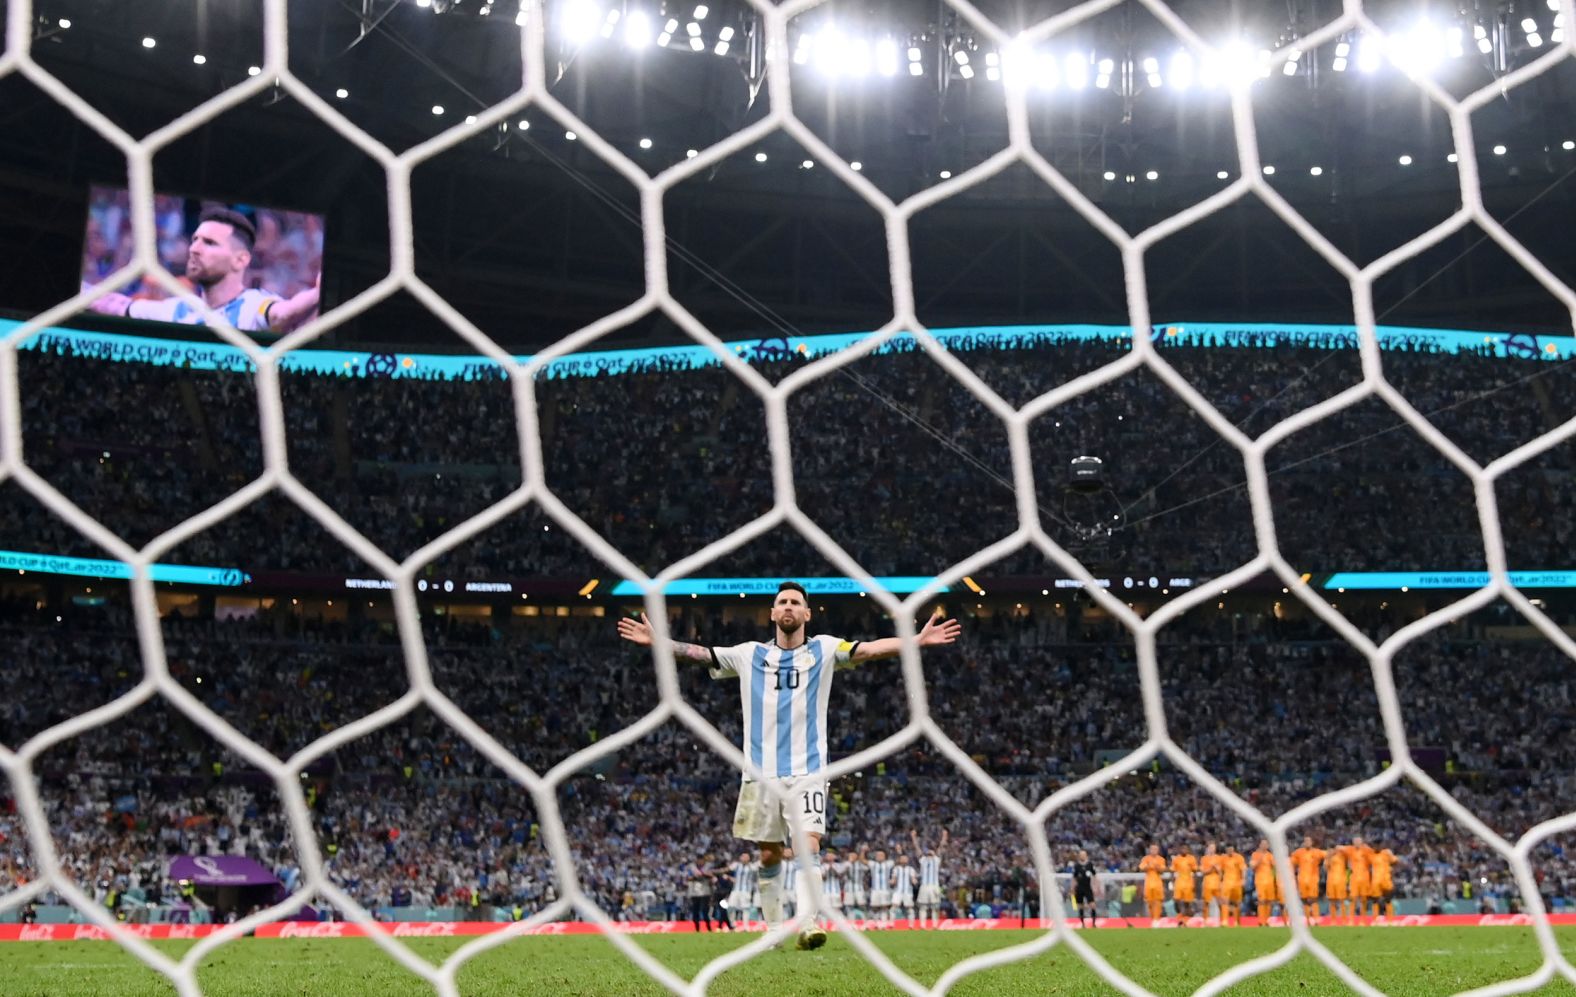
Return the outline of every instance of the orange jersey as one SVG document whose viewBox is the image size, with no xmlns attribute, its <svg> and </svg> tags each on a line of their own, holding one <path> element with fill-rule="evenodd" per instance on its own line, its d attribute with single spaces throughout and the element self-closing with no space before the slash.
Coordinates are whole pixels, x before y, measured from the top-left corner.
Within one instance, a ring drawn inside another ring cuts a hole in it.
<svg viewBox="0 0 1576 997">
<path fill-rule="evenodd" d="M 1202 898 L 1206 904 L 1219 897 L 1221 890 L 1221 872 L 1224 864 L 1223 856 L 1206 854 L 1200 860 L 1200 868 L 1203 874 L 1202 883 Z"/>
<path fill-rule="evenodd" d="M 1392 884 L 1392 866 L 1399 859 L 1390 849 L 1386 848 L 1373 853 L 1371 860 L 1371 872 L 1372 882 L 1375 887 L 1382 886 L 1387 893 Z"/>
<path fill-rule="evenodd" d="M 1330 850 L 1327 854 L 1326 863 L 1328 872 L 1326 883 L 1326 894 L 1329 899 L 1347 899 L 1348 872 L 1346 855 L 1344 849 L 1338 848 Z"/>
<path fill-rule="evenodd" d="M 1264 884 L 1273 882 L 1275 872 L 1273 854 L 1269 851 L 1260 849 L 1254 852 L 1249 860 L 1253 869 L 1256 884 Z"/>
<path fill-rule="evenodd" d="M 1228 889 L 1235 888 L 1240 890 L 1244 881 L 1247 865 L 1246 861 L 1240 853 L 1229 853 L 1222 859 L 1223 873 L 1223 887 Z"/>
<path fill-rule="evenodd" d="M 1351 881 L 1359 883 L 1367 883 L 1370 878 L 1370 870 L 1374 853 L 1373 849 L 1366 845 L 1360 846 L 1343 846 L 1350 869 Z"/>
<path fill-rule="evenodd" d="M 1158 855 L 1146 855 L 1139 864 L 1139 870 L 1145 873 L 1144 893 L 1146 897 L 1163 897 L 1164 890 L 1161 875 L 1167 868 L 1165 857 Z"/>
<path fill-rule="evenodd" d="M 1320 869 L 1326 856 L 1326 851 L 1315 848 L 1300 848 L 1292 853 L 1291 858 L 1299 883 L 1311 881 L 1317 884 Z"/>
<path fill-rule="evenodd" d="M 1171 869 L 1174 874 L 1173 888 L 1174 896 L 1178 899 L 1190 901 L 1194 898 L 1194 876 L 1198 867 L 1198 860 L 1193 855 L 1184 853 L 1173 857 L 1171 863 Z"/>
</svg>

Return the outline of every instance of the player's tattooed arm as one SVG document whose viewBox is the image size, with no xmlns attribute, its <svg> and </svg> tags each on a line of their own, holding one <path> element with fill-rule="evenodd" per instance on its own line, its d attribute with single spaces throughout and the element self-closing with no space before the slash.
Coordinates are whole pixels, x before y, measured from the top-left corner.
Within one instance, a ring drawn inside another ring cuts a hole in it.
<svg viewBox="0 0 1576 997">
<path fill-rule="evenodd" d="M 916 635 L 916 642 L 920 647 L 939 646 L 950 644 L 956 641 L 961 632 L 961 624 L 955 619 L 944 620 L 938 615 L 931 615 Z M 890 637 L 877 640 L 861 642 L 849 657 L 854 664 L 894 657 L 900 653 L 902 643 L 899 637 Z"/>
<path fill-rule="evenodd" d="M 619 637 L 641 646 L 651 646 L 653 642 L 652 628 L 646 615 L 643 612 L 638 620 L 630 617 L 621 617 L 617 622 Z M 688 661 L 701 664 L 710 664 L 713 659 L 712 652 L 707 647 L 685 642 L 673 642 L 674 657 L 680 661 Z"/>
</svg>

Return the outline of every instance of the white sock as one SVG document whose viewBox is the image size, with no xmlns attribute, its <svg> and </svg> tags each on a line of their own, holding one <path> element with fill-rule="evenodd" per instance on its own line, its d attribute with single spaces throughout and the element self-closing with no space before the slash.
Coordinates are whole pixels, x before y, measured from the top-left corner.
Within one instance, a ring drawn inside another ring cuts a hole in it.
<svg viewBox="0 0 1576 997">
<path fill-rule="evenodd" d="M 763 867 L 759 878 L 759 890 L 762 913 L 769 929 L 774 928 L 783 922 L 784 918 L 782 887 L 782 864 Z"/>
</svg>

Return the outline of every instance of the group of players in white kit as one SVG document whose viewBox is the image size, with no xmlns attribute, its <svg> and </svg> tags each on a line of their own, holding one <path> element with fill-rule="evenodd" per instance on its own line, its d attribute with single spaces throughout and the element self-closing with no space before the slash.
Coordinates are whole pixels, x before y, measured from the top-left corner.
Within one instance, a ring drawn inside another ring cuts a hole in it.
<svg viewBox="0 0 1576 997">
<path fill-rule="evenodd" d="M 902 918 L 929 928 L 940 924 L 942 898 L 941 859 L 949 837 L 944 830 L 939 845 L 922 849 L 916 834 L 910 838 L 917 861 L 899 847 L 892 858 L 885 849 L 869 850 L 867 845 L 840 855 L 832 848 L 822 850 L 819 861 L 826 907 L 854 918 L 887 924 Z M 735 884 L 726 901 L 731 917 L 746 921 L 760 920 L 762 911 L 759 890 L 759 861 L 751 852 L 743 852 L 727 868 Z M 799 866 L 790 849 L 785 849 L 783 887 L 790 918 L 798 891 Z"/>
</svg>

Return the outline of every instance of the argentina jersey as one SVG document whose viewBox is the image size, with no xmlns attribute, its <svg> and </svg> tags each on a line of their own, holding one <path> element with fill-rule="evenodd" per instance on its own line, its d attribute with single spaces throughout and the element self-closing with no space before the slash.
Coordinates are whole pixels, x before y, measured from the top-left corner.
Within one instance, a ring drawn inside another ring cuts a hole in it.
<svg viewBox="0 0 1576 997">
<path fill-rule="evenodd" d="M 921 874 L 921 886 L 939 886 L 939 874 L 940 860 L 938 856 L 921 856 L 919 863 Z"/>
<path fill-rule="evenodd" d="M 715 679 L 738 677 L 743 715 L 743 743 L 741 747 L 749 761 L 770 777 L 791 777 L 818 773 L 828 761 L 826 721 L 833 673 L 837 668 L 849 666 L 857 643 L 825 635 L 809 637 L 802 646 L 788 650 L 773 643 L 750 642 L 730 647 L 712 649 L 711 676 Z"/>
<path fill-rule="evenodd" d="M 238 331 L 264 331 L 270 328 L 268 309 L 275 302 L 281 300 L 277 295 L 258 289 L 248 288 L 224 305 L 213 309 Z M 203 313 L 181 297 L 160 300 L 133 300 L 127 308 L 126 315 L 133 318 L 185 324 L 206 325 Z"/>
</svg>

